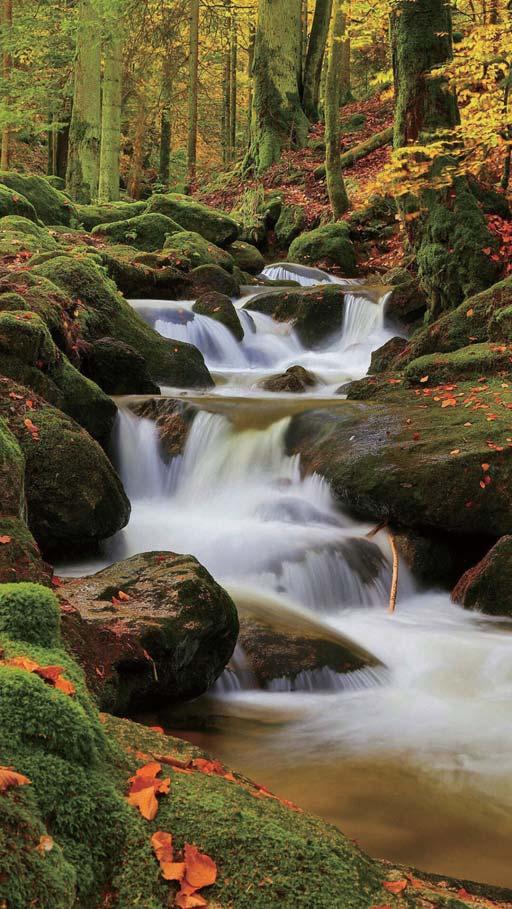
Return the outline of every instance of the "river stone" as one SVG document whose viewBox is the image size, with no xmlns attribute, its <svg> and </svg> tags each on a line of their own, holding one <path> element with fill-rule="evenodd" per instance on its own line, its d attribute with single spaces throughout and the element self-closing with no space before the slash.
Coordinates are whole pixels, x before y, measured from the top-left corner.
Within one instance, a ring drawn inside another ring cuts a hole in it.
<svg viewBox="0 0 512 909">
<path fill-rule="evenodd" d="M 133 299 L 186 299 L 192 296 L 191 284 L 182 269 L 187 263 L 180 259 L 179 267 L 174 253 L 170 250 L 154 253 L 142 253 L 132 247 L 121 244 L 109 247 L 99 252 L 100 258 L 109 276 L 115 283 L 118 289 L 127 297 Z"/>
<path fill-rule="evenodd" d="M 46 225 L 64 225 L 68 226 L 78 221 L 76 209 L 74 205 L 65 194 L 56 189 L 42 176 L 34 174 L 23 174 L 12 171 L 0 171 L 0 182 L 15 193 L 28 200 L 33 206 L 39 219 Z M 21 210 L 15 213 L 22 214 Z"/>
<path fill-rule="evenodd" d="M 288 368 L 285 373 L 272 376 L 258 383 L 260 387 L 270 392 L 303 393 L 317 385 L 318 381 L 315 375 L 301 366 L 297 365 Z"/>
<path fill-rule="evenodd" d="M 259 275 L 263 270 L 265 266 L 265 261 L 259 250 L 252 244 L 241 241 L 236 241 L 229 246 L 227 250 L 234 260 L 239 269 L 251 275 Z"/>
<path fill-rule="evenodd" d="M 302 233 L 291 243 L 288 254 L 289 261 L 307 265 L 332 267 L 336 266 L 340 271 L 343 277 L 354 277 L 357 273 L 355 249 L 349 235 L 349 229 L 345 222 L 338 222 L 330 224 L 326 224 L 313 230 Z"/>
<path fill-rule="evenodd" d="M 84 668 L 88 683 L 103 708 L 115 713 L 123 713 L 161 703 L 169 704 L 197 697 L 212 685 L 224 669 L 234 651 L 239 629 L 236 608 L 228 595 L 193 556 L 162 552 L 153 552 L 137 555 L 89 577 L 71 580 L 59 588 L 59 597 L 64 607 L 62 632 L 65 642 Z"/>
<path fill-rule="evenodd" d="M 477 565 L 466 572 L 453 590 L 452 597 L 455 602 L 461 604 L 464 608 L 478 611 L 491 615 L 512 617 L 512 535 L 502 537 Z"/>
<path fill-rule="evenodd" d="M 194 313 L 206 316 L 215 320 L 222 324 L 233 334 L 237 341 L 242 341 L 244 337 L 244 331 L 237 312 L 229 296 L 214 291 L 200 296 L 194 304 L 192 308 Z"/>
<path fill-rule="evenodd" d="M 175 221 L 161 214 L 145 213 L 122 221 L 117 221 L 98 225 L 93 228 L 92 234 L 108 239 L 117 244 L 124 244 L 132 246 L 139 250 L 151 252 L 159 250 L 163 248 L 168 237 L 175 233 L 180 232 L 181 228 Z"/>
<path fill-rule="evenodd" d="M 371 357 L 370 374 L 381 373 L 386 372 L 394 363 L 397 358 L 407 347 L 407 340 L 398 336 L 390 339 L 382 346 L 373 352 Z"/>
<path fill-rule="evenodd" d="M 382 278 L 383 283 L 392 288 L 390 296 L 386 303 L 385 314 L 387 320 L 400 325 L 412 325 L 422 320 L 427 308 L 427 299 L 417 276 L 402 268 L 395 268 L 384 274 Z"/>
<path fill-rule="evenodd" d="M 152 420 L 156 423 L 159 434 L 161 446 L 161 453 L 164 460 L 168 461 L 177 456 L 183 454 L 191 425 L 198 412 L 198 408 L 182 400 L 163 397 L 129 402 L 129 409 L 139 417 Z"/>
<path fill-rule="evenodd" d="M 189 274 L 189 278 L 192 284 L 193 297 L 197 298 L 206 293 L 215 292 L 223 294 L 231 298 L 238 297 L 240 290 L 240 286 L 239 282 L 234 275 L 228 274 L 224 269 L 217 265 L 203 265 L 192 269 Z"/>
<path fill-rule="evenodd" d="M 319 285 L 311 287 L 273 290 L 250 299 L 244 308 L 261 312 L 271 316 L 278 322 L 289 322 L 296 331 L 304 346 L 314 346 L 321 343 L 342 328 L 345 292 L 341 286 L 334 285 Z"/>
<path fill-rule="evenodd" d="M 85 350 L 82 360 L 82 369 L 84 373 L 109 395 L 160 394 L 159 386 L 152 379 L 149 373 L 145 359 L 136 351 L 128 345 L 116 338 L 104 337 L 90 343 Z"/>
<path fill-rule="evenodd" d="M 238 239 L 239 228 L 237 222 L 224 212 L 209 207 L 184 195 L 173 193 L 167 194 L 155 194 L 149 200 L 146 211 L 150 213 L 159 213 L 177 222 L 183 230 L 196 232 L 210 242 L 224 248 Z"/>
</svg>

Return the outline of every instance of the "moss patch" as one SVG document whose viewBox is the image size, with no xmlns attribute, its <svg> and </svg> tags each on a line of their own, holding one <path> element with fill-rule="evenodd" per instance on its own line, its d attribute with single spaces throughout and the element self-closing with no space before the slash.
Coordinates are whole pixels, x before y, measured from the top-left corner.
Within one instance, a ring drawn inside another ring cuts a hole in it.
<svg viewBox="0 0 512 909">
<path fill-rule="evenodd" d="M 183 230 L 197 232 L 208 241 L 222 247 L 227 246 L 237 239 L 239 229 L 235 220 L 225 213 L 209 207 L 186 196 L 170 193 L 168 194 L 159 194 L 152 196 L 147 205 L 147 212 L 163 215 L 178 223 Z"/>
<path fill-rule="evenodd" d="M 118 221 L 110 223 L 97 225 L 92 232 L 110 239 L 113 243 L 130 245 L 140 250 L 151 252 L 159 250 L 163 248 L 168 237 L 181 231 L 180 225 L 171 219 L 161 214 L 151 213 L 136 216 L 123 221 Z"/>
<path fill-rule="evenodd" d="M 288 254 L 289 261 L 312 266 L 325 265 L 335 265 L 340 269 L 343 276 L 348 277 L 354 276 L 357 272 L 355 250 L 349 235 L 349 229 L 343 221 L 333 224 L 327 224 L 314 230 L 303 233 L 292 242 Z"/>
<path fill-rule="evenodd" d="M 78 218 L 73 204 L 66 195 L 53 187 L 44 177 L 33 174 L 22 174 L 12 171 L 0 171 L 0 183 L 6 186 L 10 190 L 25 198 L 33 205 L 38 217 L 45 225 L 72 225 Z"/>
</svg>

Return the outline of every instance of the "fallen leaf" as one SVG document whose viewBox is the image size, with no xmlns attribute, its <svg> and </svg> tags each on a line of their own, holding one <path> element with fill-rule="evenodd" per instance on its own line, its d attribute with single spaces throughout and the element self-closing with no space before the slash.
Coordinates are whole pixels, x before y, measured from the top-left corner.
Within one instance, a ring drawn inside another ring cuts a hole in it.
<svg viewBox="0 0 512 909">
<path fill-rule="evenodd" d="M 420 379 L 420 383 L 424 383 L 428 382 L 429 378 L 429 376 L 428 375 L 421 378 Z"/>
<path fill-rule="evenodd" d="M 160 780 L 156 778 L 161 771 L 161 764 L 157 762 L 151 762 L 137 770 L 135 776 L 131 777 L 129 781 L 131 785 L 127 798 L 128 803 L 138 808 L 142 816 L 148 820 L 153 820 L 156 816 L 158 808 L 157 794 L 167 794 L 170 789 L 170 777 Z"/>
<path fill-rule="evenodd" d="M 383 887 L 391 893 L 396 894 L 403 892 L 406 888 L 408 883 L 407 880 L 400 880 L 396 881 L 387 881 L 383 883 Z"/>
<path fill-rule="evenodd" d="M 490 468 L 490 464 L 486 463 L 481 464 L 481 466 L 484 473 L 488 473 L 487 472 Z"/>
<path fill-rule="evenodd" d="M 201 853 L 194 845 L 186 844 L 184 850 L 184 855 L 186 866 L 186 879 L 189 884 L 196 889 L 212 885 L 217 880 L 217 867 L 215 863 L 208 855 Z"/>
<path fill-rule="evenodd" d="M 0 537 L 0 544 L 2 545 L 6 545 L 12 542 L 12 537 L 8 535 L 3 535 L 1 536 Z"/>
<path fill-rule="evenodd" d="M 40 838 L 39 843 L 36 849 L 43 854 L 49 852 L 53 849 L 54 845 L 54 841 L 52 837 L 48 835 L 42 835 Z"/>
<path fill-rule="evenodd" d="M 18 787 L 30 784 L 31 782 L 29 778 L 7 767 L 0 766 L 0 794 L 12 788 Z"/>
</svg>

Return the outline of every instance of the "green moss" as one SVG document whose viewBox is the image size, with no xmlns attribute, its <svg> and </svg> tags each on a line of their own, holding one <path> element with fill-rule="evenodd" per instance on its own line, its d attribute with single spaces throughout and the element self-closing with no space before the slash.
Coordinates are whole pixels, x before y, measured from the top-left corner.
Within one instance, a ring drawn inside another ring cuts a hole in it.
<svg viewBox="0 0 512 909">
<path fill-rule="evenodd" d="M 153 195 L 147 204 L 147 212 L 163 215 L 177 223 L 186 231 L 198 233 L 208 241 L 222 247 L 229 245 L 237 239 L 239 230 L 236 221 L 224 212 L 213 209 L 184 195 L 170 193 Z"/>
<path fill-rule="evenodd" d="M 180 225 L 164 214 L 149 213 L 136 216 L 123 221 L 119 221 L 105 224 L 100 224 L 93 228 L 92 233 L 106 237 L 114 243 L 133 246 L 140 250 L 150 252 L 159 250 L 163 248 L 168 237 L 181 231 Z"/>
<path fill-rule="evenodd" d="M 412 361 L 405 369 L 404 373 L 407 379 L 418 384 L 425 375 L 429 377 L 429 386 L 455 381 L 462 381 L 467 379 L 491 376 L 501 374 L 505 377 L 509 377 L 512 372 L 511 360 L 512 349 L 487 343 L 482 343 L 459 349 L 451 353 L 426 355 Z"/>
<path fill-rule="evenodd" d="M 43 177 L 33 174 L 22 174 L 12 171 L 0 171 L 0 182 L 19 195 L 24 196 L 33 206 L 39 219 L 45 224 L 51 225 L 55 224 L 70 225 L 76 220 L 76 211 L 72 202 L 63 193 L 56 189 Z"/>
<path fill-rule="evenodd" d="M 25 235 L 33 239 L 37 244 L 38 248 L 45 250 L 52 250 L 58 248 L 58 244 L 46 229 L 27 218 L 15 215 L 11 215 L 0 218 L 0 233 L 6 232 Z"/>
<path fill-rule="evenodd" d="M 282 206 L 279 218 L 275 227 L 275 232 L 278 243 L 284 248 L 288 248 L 291 242 L 303 232 L 306 227 L 306 217 L 304 209 L 301 205 L 287 204 Z"/>
<path fill-rule="evenodd" d="M 240 321 L 237 311 L 229 297 L 220 293 L 212 292 L 200 296 L 193 306 L 194 312 L 208 317 L 223 324 L 234 336 L 239 342 L 244 338 L 244 330 Z"/>
<path fill-rule="evenodd" d="M 0 497 L 2 513 L 8 515 L 21 516 L 24 506 L 24 481 L 25 459 L 16 438 L 10 430 L 6 421 L 0 417 Z"/>
<path fill-rule="evenodd" d="M 1 294 L 0 295 L 0 312 L 15 311 L 28 311 L 30 308 L 20 293 L 12 292 L 6 292 Z"/>
<path fill-rule="evenodd" d="M 232 256 L 226 251 L 209 242 L 199 234 L 192 231 L 181 231 L 168 238 L 164 245 L 164 249 L 172 251 L 178 260 L 183 257 L 190 262 L 191 267 L 197 267 L 203 265 L 218 265 L 229 272 L 233 271 L 234 262 Z"/>
<path fill-rule="evenodd" d="M 122 201 L 105 204 L 91 205 L 84 205 L 80 204 L 76 205 L 77 215 L 79 221 L 83 226 L 85 230 L 90 231 L 95 227 L 99 225 L 128 220 L 144 213 L 147 203 L 143 201 L 137 202 L 127 202 Z"/>
<path fill-rule="evenodd" d="M 261 253 L 254 245 L 240 241 L 235 241 L 235 243 L 231 244 L 227 250 L 234 260 L 238 269 L 250 275 L 257 275 L 261 273 L 265 266 L 265 261 Z"/>
<path fill-rule="evenodd" d="M 0 584 L 0 632 L 15 640 L 52 647 L 59 642 L 60 612 L 58 602 L 53 592 L 33 583 Z"/>
<path fill-rule="evenodd" d="M 332 224 L 327 224 L 308 232 L 303 233 L 292 242 L 288 254 L 288 261 L 315 266 L 324 264 L 338 266 L 345 277 L 355 276 L 357 270 L 354 246 L 350 240 L 348 227 L 343 221 Z"/>
<path fill-rule="evenodd" d="M 52 575 L 52 568 L 43 561 L 38 547 L 23 519 L 16 517 L 0 515 L 0 536 L 9 538 L 9 542 L 0 546 L 0 584 L 5 584 L 13 582 L 33 582 L 43 584 L 50 584 Z"/>
<path fill-rule="evenodd" d="M 29 365 L 34 365 L 39 362 L 47 368 L 55 366 L 58 358 L 57 350 L 46 325 L 37 314 L 23 312 L 0 312 L 0 355 L 14 357 Z"/>
<path fill-rule="evenodd" d="M 34 222 L 38 221 L 38 216 L 34 207 L 30 201 L 23 195 L 14 191 L 8 187 L 0 183 L 0 216 L 15 215 L 30 219 Z"/>
<path fill-rule="evenodd" d="M 54 284 L 31 271 L 21 270 L 4 274 L 0 279 L 0 294 L 16 292 L 24 299 L 24 306 L 19 308 L 32 311 L 39 315 L 48 327 L 55 342 L 62 350 L 67 350 L 69 343 L 69 330 L 65 323 L 73 315 L 70 311 L 73 307 L 72 301 Z"/>
</svg>

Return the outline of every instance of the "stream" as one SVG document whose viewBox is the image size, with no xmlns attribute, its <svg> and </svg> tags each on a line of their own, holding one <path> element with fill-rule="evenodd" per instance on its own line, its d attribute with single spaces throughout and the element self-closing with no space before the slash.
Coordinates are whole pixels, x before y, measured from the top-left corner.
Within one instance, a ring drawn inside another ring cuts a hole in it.
<svg viewBox="0 0 512 909">
<path fill-rule="evenodd" d="M 87 574 L 137 552 L 159 549 L 194 554 L 227 589 L 241 610 L 268 621 L 280 616 L 297 629 L 305 622 L 319 631 L 347 638 L 379 658 L 385 666 L 342 675 L 328 670 L 301 674 L 293 685 L 279 678 L 263 689 L 258 687 L 240 649 L 212 692 L 192 705 L 182 718 L 174 711 L 147 718 L 192 741 L 285 798 L 332 821 L 373 855 L 443 873 L 512 887 L 508 845 L 512 831 L 512 624 L 467 612 L 452 604 L 446 592 L 420 589 L 402 566 L 396 615 L 387 614 L 391 568 L 387 536 L 381 533 L 371 544 L 365 538 L 370 528 L 338 510 L 327 485 L 319 476 L 301 478 L 299 458 L 286 456 L 284 440 L 290 417 L 301 410 L 353 406 L 334 392 L 345 382 L 366 375 L 372 352 L 397 333 L 386 328 L 384 292 L 377 303 L 363 283 L 342 281 L 317 270 L 279 264 L 266 269 L 267 277 L 296 279 L 305 286 L 336 281 L 346 286 L 344 327 L 319 349 L 306 350 L 291 328 L 249 308 L 255 288 L 247 288 L 237 304 L 246 336 L 238 343 L 226 328 L 208 317 L 193 314 L 191 301 L 131 301 L 135 309 L 165 337 L 191 342 L 201 350 L 217 385 L 206 393 L 164 387 L 161 394 L 191 402 L 199 408 L 182 454 L 165 464 L 155 423 L 134 416 L 122 398 L 114 439 L 115 459 L 133 507 L 129 526 L 110 541 L 93 563 L 59 567 L 59 574 Z M 305 395 L 273 394 L 257 386 L 262 379 L 299 364 L 315 373 L 319 384 Z"/>
</svg>

